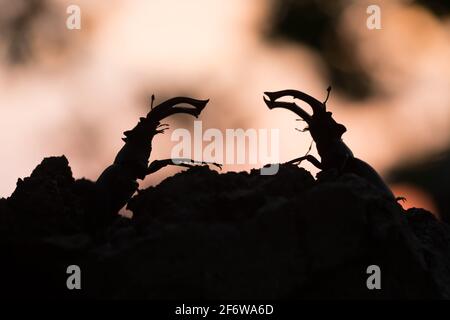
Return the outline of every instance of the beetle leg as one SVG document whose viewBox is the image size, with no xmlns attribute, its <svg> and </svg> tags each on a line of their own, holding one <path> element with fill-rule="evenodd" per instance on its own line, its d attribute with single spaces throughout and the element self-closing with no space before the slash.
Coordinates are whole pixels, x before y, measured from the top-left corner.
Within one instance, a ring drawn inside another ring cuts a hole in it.
<svg viewBox="0 0 450 320">
<path fill-rule="evenodd" d="M 173 158 L 172 161 L 174 165 L 179 165 L 184 166 L 182 165 L 187 165 L 187 167 L 192 167 L 196 165 L 211 165 L 215 166 L 221 170 L 222 168 L 222 164 L 213 162 L 200 161 L 194 160 L 187 158 Z"/>
<path fill-rule="evenodd" d="M 315 156 L 309 155 L 305 155 L 307 156 L 300 157 L 287 162 L 285 163 L 290 164 L 299 165 L 303 160 L 307 160 L 308 161 L 312 164 L 319 169 L 323 170 L 323 167 L 319 160 L 314 157 Z"/>
<path fill-rule="evenodd" d="M 309 131 L 309 127 L 306 127 L 302 129 L 296 128 L 294 129 L 296 130 L 303 133 L 304 132 L 305 132 Z"/>
<path fill-rule="evenodd" d="M 183 158 L 175 158 L 173 159 L 155 160 L 151 162 L 147 169 L 147 175 L 151 174 L 169 165 L 174 165 L 186 167 L 190 168 L 195 166 L 196 165 L 200 164 L 201 165 L 206 165 L 210 164 L 222 169 L 222 165 L 221 164 L 213 163 L 209 162 L 197 161 L 191 159 Z"/>
<path fill-rule="evenodd" d="M 167 124 L 159 124 L 156 128 L 156 134 L 163 133 L 165 132 L 165 130 L 169 129 L 169 125 Z"/>
</svg>

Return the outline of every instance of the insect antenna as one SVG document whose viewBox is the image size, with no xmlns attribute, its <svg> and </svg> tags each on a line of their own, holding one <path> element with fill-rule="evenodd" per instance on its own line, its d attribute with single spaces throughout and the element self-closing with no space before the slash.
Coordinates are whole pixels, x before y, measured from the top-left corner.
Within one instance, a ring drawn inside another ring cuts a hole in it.
<svg viewBox="0 0 450 320">
<path fill-rule="evenodd" d="M 327 96 L 324 102 L 323 103 L 325 106 L 327 101 L 328 101 L 332 87 L 330 85 L 327 89 Z"/>
<path fill-rule="evenodd" d="M 152 94 L 151 99 L 151 110 L 153 110 L 154 100 L 155 100 L 155 96 L 156 95 Z"/>
</svg>

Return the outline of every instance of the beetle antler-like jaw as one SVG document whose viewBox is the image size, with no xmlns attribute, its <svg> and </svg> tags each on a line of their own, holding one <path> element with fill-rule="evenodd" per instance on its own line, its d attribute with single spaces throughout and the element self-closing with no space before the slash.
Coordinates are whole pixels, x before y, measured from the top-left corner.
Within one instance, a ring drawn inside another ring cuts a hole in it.
<svg viewBox="0 0 450 320">
<path fill-rule="evenodd" d="M 201 100 L 185 97 L 175 97 L 164 102 L 155 107 L 148 113 L 147 118 L 155 122 L 157 122 L 171 115 L 179 113 L 184 113 L 189 114 L 195 117 L 198 117 L 209 101 L 209 99 L 205 100 Z M 180 104 L 186 104 L 191 106 L 176 106 Z"/>
<path fill-rule="evenodd" d="M 304 110 L 294 103 L 292 102 L 278 102 L 271 100 L 270 100 L 265 97 L 263 98 L 265 103 L 268 107 L 270 109 L 278 108 L 282 108 L 287 109 L 293 112 L 299 116 L 306 122 L 309 124 L 311 120 L 311 115 L 310 115 Z"/>
<path fill-rule="evenodd" d="M 286 90 L 284 90 L 273 92 L 265 92 L 265 95 L 269 97 L 272 102 L 273 102 L 282 97 L 289 96 L 291 96 L 295 98 L 303 101 L 310 105 L 313 111 L 313 114 L 319 114 L 325 111 L 325 107 L 324 103 L 323 103 L 311 96 L 301 91 L 290 89 Z"/>
</svg>

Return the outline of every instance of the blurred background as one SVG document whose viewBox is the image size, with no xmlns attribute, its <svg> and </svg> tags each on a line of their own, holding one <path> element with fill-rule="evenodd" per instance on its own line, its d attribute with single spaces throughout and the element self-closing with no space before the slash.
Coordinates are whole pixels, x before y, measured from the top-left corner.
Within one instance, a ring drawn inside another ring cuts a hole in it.
<svg viewBox="0 0 450 320">
<path fill-rule="evenodd" d="M 427 208 L 448 223 L 450 206 L 450 2 L 441 0 L 335 1 L 307 0 L 194 0 L 186 1 L 164 0 L 78 0 L 0 0 L 0 196 L 8 197 L 14 189 L 18 177 L 27 177 L 44 156 L 66 154 L 76 178 L 84 177 L 95 180 L 104 168 L 109 165 L 122 145 L 122 132 L 133 127 L 140 117 L 148 113 L 151 93 L 156 94 L 156 102 L 178 95 L 212 99 L 201 116 L 204 128 L 280 128 L 280 160 L 284 162 L 304 154 L 311 143 L 310 134 L 297 132 L 296 116 L 285 110 L 269 111 L 262 101 L 262 92 L 291 88 L 300 89 L 321 100 L 325 98 L 328 85 L 334 86 L 328 105 L 336 120 L 346 125 L 348 130 L 344 137 L 356 156 L 367 161 L 383 175 L 398 196 L 408 197 L 404 207 L 417 206 Z M 153 159 L 167 158 L 174 143 L 170 141 L 171 130 L 176 127 L 193 128 L 193 119 L 185 115 L 177 115 L 168 120 L 172 129 L 154 140 Z M 67 6 L 75 4 L 81 8 L 81 30 L 66 29 Z M 368 5 L 380 5 L 382 30 L 369 30 L 366 25 Z M 166 168 L 142 181 L 141 187 L 155 184 L 180 169 Z M 250 170 L 251 165 L 227 165 L 224 170 Z M 305 163 L 307 170 L 318 171 Z"/>
</svg>

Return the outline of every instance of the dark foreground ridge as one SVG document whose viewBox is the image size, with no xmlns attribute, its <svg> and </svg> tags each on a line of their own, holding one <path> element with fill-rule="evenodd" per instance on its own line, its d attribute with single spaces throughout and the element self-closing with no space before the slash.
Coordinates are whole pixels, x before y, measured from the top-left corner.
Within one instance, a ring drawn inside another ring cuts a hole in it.
<svg viewBox="0 0 450 320">
<path fill-rule="evenodd" d="M 205 167 L 195 167 L 165 180 L 157 186 L 140 191 L 127 205 L 134 215 L 132 220 L 120 218 L 107 230 L 96 230 L 95 213 L 88 208 L 94 182 L 73 179 L 67 159 L 62 157 L 45 158 L 29 177 L 18 181 L 16 189 L 9 199 L 0 199 L 0 241 L 2 256 L 1 271 L 2 297 L 67 298 L 206 298 L 211 299 L 256 298 L 450 298 L 450 230 L 447 224 L 440 223 L 427 211 L 420 209 L 405 210 L 360 178 L 349 173 L 340 176 L 320 175 L 316 181 L 307 170 L 291 165 L 283 165 L 275 176 L 261 176 L 258 171 L 220 174 Z M 82 290 L 67 290 L 68 265 L 80 265 L 82 276 Z M 368 290 L 366 268 L 377 264 L 381 270 L 381 290 Z"/>
</svg>

